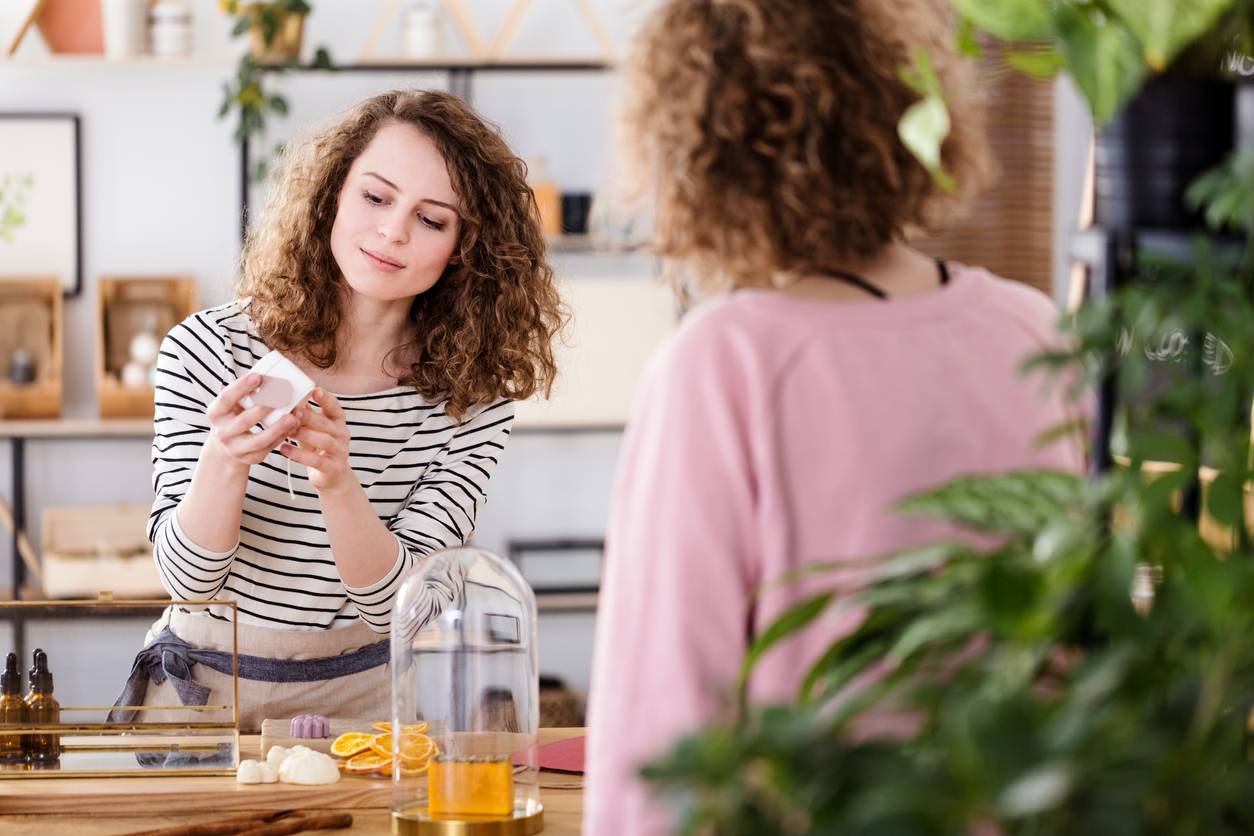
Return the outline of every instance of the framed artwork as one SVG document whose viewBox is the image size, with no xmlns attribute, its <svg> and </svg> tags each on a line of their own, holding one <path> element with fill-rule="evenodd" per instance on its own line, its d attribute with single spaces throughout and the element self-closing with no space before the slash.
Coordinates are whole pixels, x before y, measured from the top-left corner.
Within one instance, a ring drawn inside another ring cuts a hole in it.
<svg viewBox="0 0 1254 836">
<path fill-rule="evenodd" d="M 0 113 L 0 278 L 56 276 L 66 296 L 76 296 L 82 288 L 81 177 L 80 118 L 75 114 L 51 113 Z"/>
</svg>

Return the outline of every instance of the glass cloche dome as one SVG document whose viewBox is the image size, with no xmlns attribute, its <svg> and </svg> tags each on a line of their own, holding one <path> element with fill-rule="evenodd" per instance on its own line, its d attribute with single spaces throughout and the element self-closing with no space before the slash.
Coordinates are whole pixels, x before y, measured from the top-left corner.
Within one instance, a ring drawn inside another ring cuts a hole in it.
<svg viewBox="0 0 1254 836">
<path fill-rule="evenodd" d="M 536 749 L 539 722 L 536 606 L 533 592 L 513 565 L 490 551 L 469 546 L 438 552 L 424 559 L 403 581 L 394 600 L 391 639 L 393 759 L 393 832 L 401 834 L 529 834 L 541 831 L 544 819 L 539 794 Z"/>
</svg>

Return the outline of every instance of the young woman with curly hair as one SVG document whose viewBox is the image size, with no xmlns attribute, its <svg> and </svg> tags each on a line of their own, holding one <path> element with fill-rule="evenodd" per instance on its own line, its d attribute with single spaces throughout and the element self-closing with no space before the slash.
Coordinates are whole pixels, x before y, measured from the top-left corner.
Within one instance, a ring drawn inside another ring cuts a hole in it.
<svg viewBox="0 0 1254 836">
<path fill-rule="evenodd" d="M 909 246 L 911 233 L 941 224 L 951 208 L 980 185 L 987 153 L 970 84 L 952 51 L 941 3 L 925 0 L 662 0 L 637 39 L 624 94 L 628 152 L 653 201 L 656 249 L 681 267 L 686 289 L 705 296 L 654 362 L 641 385 L 623 449 L 610 516 L 590 694 L 588 771 L 584 831 L 595 836 L 667 832 L 667 816 L 638 778 L 638 768 L 726 709 L 748 643 L 787 608 L 832 583 L 831 577 L 772 587 L 751 601 L 754 588 L 816 563 L 870 557 L 963 534 L 935 522 L 897 514 L 895 501 L 961 474 L 1031 467 L 1082 468 L 1079 444 L 1035 445 L 1039 434 L 1072 418 L 1061 395 L 1020 374 L 1022 360 L 1055 342 L 1056 309 L 1043 294 L 973 267 L 931 260 Z M 900 79 L 919 48 L 928 49 L 949 99 L 952 129 L 942 148 L 943 165 L 958 187 L 946 193 L 898 139 L 898 122 L 919 96 Z M 861 616 L 850 606 L 767 653 L 748 686 L 755 702 L 789 700 L 810 664 Z M 845 572 L 838 581 L 851 589 L 858 579 Z"/>
<path fill-rule="evenodd" d="M 239 607 L 196 612 L 172 605 L 150 635 L 119 706 L 229 703 L 231 628 L 239 628 L 241 726 L 255 730 L 263 718 L 316 712 L 343 717 L 382 717 L 388 715 L 387 642 L 392 598 L 405 572 L 433 551 L 463 543 L 471 536 L 490 476 L 510 433 L 515 401 L 549 390 L 556 371 L 550 345 L 563 317 L 525 168 L 497 132 L 455 96 L 437 92 L 390 92 L 365 101 L 289 153 L 244 252 L 236 301 L 195 314 L 170 332 L 160 350 L 153 456 L 156 497 L 148 529 L 163 583 L 175 599 L 234 599 Z M 243 402 L 263 381 L 248 370 L 271 349 L 280 351 L 315 381 L 313 397 L 269 428 L 255 429 L 270 407 Z M 431 612 L 456 593 L 461 578 L 431 585 Z"/>
</svg>

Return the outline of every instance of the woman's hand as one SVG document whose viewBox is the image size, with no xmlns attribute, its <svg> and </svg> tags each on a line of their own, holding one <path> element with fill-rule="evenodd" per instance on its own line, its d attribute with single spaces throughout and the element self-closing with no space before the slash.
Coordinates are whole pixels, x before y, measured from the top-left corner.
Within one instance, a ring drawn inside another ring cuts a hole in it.
<svg viewBox="0 0 1254 836">
<path fill-rule="evenodd" d="M 299 448 L 285 443 L 279 452 L 291 460 L 307 466 L 309 482 L 320 493 L 355 484 L 356 477 L 348 463 L 350 435 L 344 412 L 334 395 L 320 388 L 313 391 L 312 396 L 321 406 L 321 413 L 304 403 L 292 412 L 299 421 L 299 429 L 292 437 L 299 442 Z"/>
<path fill-rule="evenodd" d="M 249 374 L 230 384 L 216 397 L 207 410 L 210 433 L 205 445 L 205 452 L 228 464 L 244 469 L 263 460 L 281 441 L 283 437 L 294 431 L 300 422 L 291 415 L 285 416 L 270 427 L 256 433 L 251 430 L 272 408 L 260 405 L 245 409 L 239 401 L 254 390 L 261 383 L 261 375 Z"/>
</svg>

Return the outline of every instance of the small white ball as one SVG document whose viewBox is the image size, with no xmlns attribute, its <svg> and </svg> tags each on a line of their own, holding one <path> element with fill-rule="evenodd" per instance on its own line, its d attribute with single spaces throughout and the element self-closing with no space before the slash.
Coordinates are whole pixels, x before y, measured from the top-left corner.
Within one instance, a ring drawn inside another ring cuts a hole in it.
<svg viewBox="0 0 1254 836">
<path fill-rule="evenodd" d="M 158 339 L 152 333 L 142 332 L 132 338 L 129 345 L 129 356 L 132 361 L 144 367 L 149 367 L 156 363 L 160 347 Z"/>
<path fill-rule="evenodd" d="M 121 369 L 121 381 L 123 385 L 129 388 L 141 388 L 149 385 L 149 376 L 147 368 L 143 365 L 133 361 L 128 363 Z"/>
</svg>

